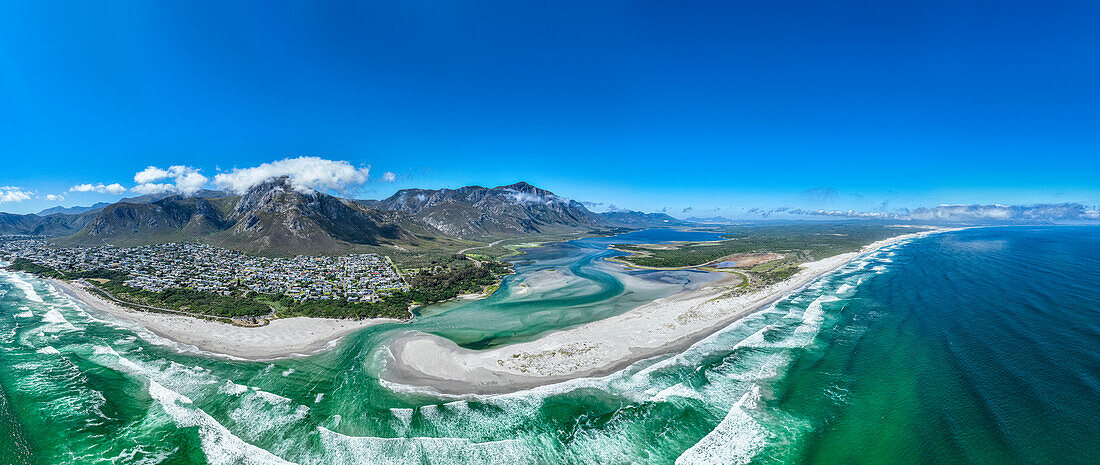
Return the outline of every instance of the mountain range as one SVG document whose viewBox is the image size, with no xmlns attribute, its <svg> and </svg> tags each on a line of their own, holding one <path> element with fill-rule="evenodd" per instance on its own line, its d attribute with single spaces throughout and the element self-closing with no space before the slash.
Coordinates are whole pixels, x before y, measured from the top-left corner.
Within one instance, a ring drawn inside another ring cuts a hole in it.
<svg viewBox="0 0 1100 465">
<path fill-rule="evenodd" d="M 685 224 L 668 215 L 623 211 L 597 213 L 589 211 L 584 205 L 523 182 L 491 188 L 469 186 L 456 189 L 404 189 L 385 199 L 376 201 L 341 198 L 320 192 L 296 190 L 287 177 L 268 179 L 239 195 L 216 191 L 202 191 L 192 196 L 167 195 L 144 196 L 88 207 L 55 208 L 28 215 L 0 213 L 0 234 L 33 234 L 50 236 L 61 245 L 135 245 L 188 240 L 195 240 L 249 252 L 280 255 L 337 253 L 361 246 L 389 246 L 399 248 L 445 246 L 466 241 L 480 241 L 504 237 L 590 231 L 612 228 L 644 228 Z"/>
</svg>

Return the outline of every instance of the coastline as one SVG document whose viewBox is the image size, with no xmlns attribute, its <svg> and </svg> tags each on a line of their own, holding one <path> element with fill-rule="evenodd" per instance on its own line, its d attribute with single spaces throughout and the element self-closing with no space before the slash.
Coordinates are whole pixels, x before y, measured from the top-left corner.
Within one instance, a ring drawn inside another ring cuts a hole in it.
<svg viewBox="0 0 1100 465">
<path fill-rule="evenodd" d="M 747 294 L 727 297 L 733 277 L 727 275 L 698 289 L 662 298 L 613 317 L 553 333 L 537 340 L 481 351 L 461 348 L 452 341 L 438 336 L 410 331 L 396 338 L 388 345 L 392 357 L 382 375 L 383 379 L 394 384 L 425 386 L 444 394 L 496 394 L 513 392 L 577 378 L 603 376 L 620 370 L 640 360 L 684 349 L 744 317 L 783 298 L 857 258 L 898 242 L 957 229 L 933 229 L 893 237 L 864 246 L 859 250 L 800 265 L 801 270 L 786 280 Z"/>
<path fill-rule="evenodd" d="M 177 343 L 193 347 L 204 354 L 255 361 L 263 361 L 315 354 L 332 347 L 345 336 L 361 329 L 379 324 L 399 322 L 400 320 L 384 318 L 356 320 L 299 317 L 274 319 L 267 325 L 259 327 L 244 327 L 186 316 L 130 310 L 91 293 L 76 284 L 50 278 L 43 278 L 64 294 L 94 310 L 125 322 L 136 323 L 153 334 Z"/>
</svg>

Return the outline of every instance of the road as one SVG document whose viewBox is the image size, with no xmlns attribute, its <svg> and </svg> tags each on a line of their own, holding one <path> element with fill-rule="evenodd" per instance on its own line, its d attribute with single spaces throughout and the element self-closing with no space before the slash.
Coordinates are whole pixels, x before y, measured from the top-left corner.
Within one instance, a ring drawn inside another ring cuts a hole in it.
<svg viewBox="0 0 1100 465">
<path fill-rule="evenodd" d="M 501 239 L 487 245 L 467 248 L 459 251 L 458 254 L 464 254 L 470 250 L 474 250 L 488 248 L 495 246 L 501 243 L 505 239 Z M 472 257 L 466 257 L 475 263 L 475 265 L 479 267 L 482 266 L 482 262 Z"/>
</svg>

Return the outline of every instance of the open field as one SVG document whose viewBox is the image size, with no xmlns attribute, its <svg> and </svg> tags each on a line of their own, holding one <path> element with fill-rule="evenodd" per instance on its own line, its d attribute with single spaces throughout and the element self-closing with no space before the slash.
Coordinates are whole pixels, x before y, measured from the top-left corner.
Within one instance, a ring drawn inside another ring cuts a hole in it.
<svg viewBox="0 0 1100 465">
<path fill-rule="evenodd" d="M 733 226 L 721 228 L 727 239 L 722 241 L 690 242 L 650 245 L 617 244 L 613 248 L 632 254 L 617 260 L 625 264 L 650 268 L 671 269 L 701 266 L 733 258 L 740 254 L 754 254 L 773 253 L 803 261 L 818 260 L 843 253 L 859 250 L 862 245 L 913 231 L 912 227 L 900 227 L 881 224 L 841 223 L 824 224 L 795 224 L 773 225 Z"/>
</svg>

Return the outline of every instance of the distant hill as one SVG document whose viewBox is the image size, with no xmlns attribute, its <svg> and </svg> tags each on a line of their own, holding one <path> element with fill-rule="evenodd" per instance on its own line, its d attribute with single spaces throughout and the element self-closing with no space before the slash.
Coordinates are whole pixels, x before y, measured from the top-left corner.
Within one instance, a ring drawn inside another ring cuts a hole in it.
<svg viewBox="0 0 1100 465">
<path fill-rule="evenodd" d="M 0 213 L 0 234 L 30 234 L 30 231 L 40 223 L 42 218 L 37 215 L 31 214 L 24 215 L 8 213 Z"/>
<path fill-rule="evenodd" d="M 613 211 L 611 212 L 598 213 L 605 223 L 611 226 L 631 228 L 647 228 L 660 227 L 683 226 L 690 223 L 675 218 L 664 213 L 645 213 L 633 211 Z"/>
<path fill-rule="evenodd" d="M 318 192 L 304 193 L 293 190 L 286 178 L 274 178 L 254 187 L 241 196 L 219 196 L 211 198 L 171 196 L 147 203 L 133 203 L 127 200 L 106 207 L 82 230 L 61 242 L 85 244 L 109 243 L 123 245 L 188 240 L 198 240 L 252 252 L 279 254 L 296 253 L 321 253 L 345 248 L 349 245 L 378 245 L 416 242 L 416 236 L 402 226 L 402 218 L 369 209 L 356 203 Z"/>
<path fill-rule="evenodd" d="M 99 210 L 109 205 L 107 202 L 99 202 L 89 206 L 80 206 L 66 207 L 58 206 L 42 210 L 36 214 L 39 216 L 46 216 L 54 214 L 68 214 L 73 215 L 83 213 L 94 210 Z"/>
<path fill-rule="evenodd" d="M 733 224 L 738 223 L 731 219 L 719 216 L 709 217 L 704 218 L 696 217 L 690 217 L 685 219 L 684 221 L 693 223 L 716 224 Z"/>
<path fill-rule="evenodd" d="M 72 234 L 83 228 L 93 216 L 87 212 L 75 215 L 59 214 L 51 214 L 43 216 L 34 214 L 27 214 L 23 215 L 0 212 L 0 234 L 30 234 L 50 236 L 59 236 Z"/>
<path fill-rule="evenodd" d="M 125 199 L 110 205 L 96 205 L 76 215 L 58 211 L 44 216 L 0 214 L 0 234 L 43 234 L 57 237 L 56 242 L 65 245 L 133 245 L 193 240 L 250 252 L 275 255 L 337 253 L 363 246 L 388 246 L 400 249 L 423 247 L 447 247 L 465 240 L 569 232 L 584 232 L 610 228 L 641 228 L 677 226 L 687 224 L 668 215 L 623 211 L 594 214 L 579 203 L 523 182 L 491 188 L 469 186 L 457 189 L 406 189 L 380 201 L 343 199 L 320 192 L 301 192 L 294 189 L 286 177 L 270 179 L 237 196 L 218 191 L 201 191 L 196 196 L 152 195 Z"/>
<path fill-rule="evenodd" d="M 407 189 L 399 191 L 389 198 L 369 204 L 371 208 L 377 209 L 407 212 L 417 219 L 446 235 L 463 238 L 474 238 L 489 236 L 548 233 L 599 228 L 607 225 L 602 218 L 586 209 L 581 203 L 558 196 L 549 191 L 538 188 L 524 182 L 491 188 L 470 186 L 454 189 L 427 190 L 423 189 Z"/>
<path fill-rule="evenodd" d="M 179 194 L 169 192 L 165 193 L 153 194 L 148 194 L 140 196 L 121 199 L 119 202 L 132 203 L 151 203 L 163 199 L 171 197 L 178 196 Z M 206 189 L 201 189 L 189 197 L 205 198 L 210 199 L 229 197 L 231 195 L 223 191 L 210 190 Z"/>
<path fill-rule="evenodd" d="M 108 206 L 101 210 L 92 221 L 75 236 L 74 240 L 83 240 L 101 243 L 105 240 L 121 240 L 136 239 L 140 242 L 147 238 L 194 239 L 209 233 L 224 229 L 227 221 L 218 207 L 209 200 L 195 197 L 170 196 L 148 203 L 132 203 L 125 200 Z"/>
</svg>

